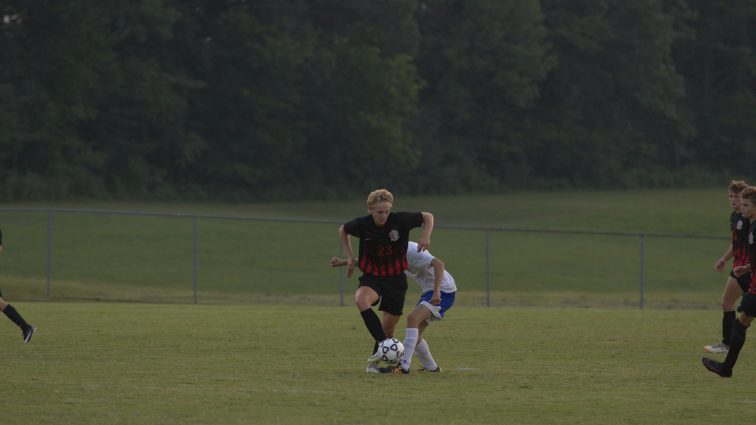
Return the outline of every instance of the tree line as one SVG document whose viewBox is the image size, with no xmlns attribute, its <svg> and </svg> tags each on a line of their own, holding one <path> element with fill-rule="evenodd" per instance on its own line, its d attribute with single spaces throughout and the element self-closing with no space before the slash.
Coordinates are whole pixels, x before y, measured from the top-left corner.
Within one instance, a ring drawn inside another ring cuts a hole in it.
<svg viewBox="0 0 756 425">
<path fill-rule="evenodd" d="M 490 192 L 529 189 L 649 187 L 708 184 L 732 177 L 748 177 L 756 149 L 756 2 L 693 0 L 260 0 L 5 0 L 0 7 L 0 199 L 168 199 L 221 200 L 306 199 L 365 193 L 378 186 L 410 193 Z"/>
</svg>

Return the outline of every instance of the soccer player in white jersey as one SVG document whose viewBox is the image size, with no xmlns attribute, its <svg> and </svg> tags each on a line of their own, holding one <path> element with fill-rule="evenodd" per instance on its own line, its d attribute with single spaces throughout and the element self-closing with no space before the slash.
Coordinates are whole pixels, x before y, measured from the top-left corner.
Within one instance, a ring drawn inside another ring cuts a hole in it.
<svg viewBox="0 0 756 425">
<path fill-rule="evenodd" d="M 441 372 L 440 368 L 432 358 L 427 342 L 421 337 L 430 322 L 442 319 L 446 311 L 454 304 L 457 288 L 453 276 L 446 270 L 443 262 L 432 255 L 429 251 L 417 252 L 417 243 L 409 241 L 407 253 L 408 267 L 405 273 L 415 281 L 421 288 L 422 294 L 415 308 L 407 317 L 407 327 L 403 344 L 405 349 L 400 367 L 393 370 L 398 373 L 409 373 L 412 355 L 417 354 L 423 365 L 422 370 L 433 372 Z"/>
<path fill-rule="evenodd" d="M 386 373 L 399 373 L 408 374 L 413 354 L 417 355 L 423 365 L 420 371 L 440 372 L 441 368 L 434 361 L 427 343 L 421 336 L 430 322 L 443 319 L 445 313 L 454 303 L 457 287 L 454 279 L 450 273 L 446 271 L 444 263 L 427 251 L 417 252 L 417 243 L 409 241 L 407 252 L 407 268 L 404 273 L 410 277 L 421 287 L 422 294 L 415 308 L 407 317 L 407 327 L 403 344 L 405 351 L 399 367 L 391 368 L 381 368 L 380 371 Z M 334 256 L 331 260 L 331 266 L 343 266 L 347 264 L 346 260 Z"/>
</svg>

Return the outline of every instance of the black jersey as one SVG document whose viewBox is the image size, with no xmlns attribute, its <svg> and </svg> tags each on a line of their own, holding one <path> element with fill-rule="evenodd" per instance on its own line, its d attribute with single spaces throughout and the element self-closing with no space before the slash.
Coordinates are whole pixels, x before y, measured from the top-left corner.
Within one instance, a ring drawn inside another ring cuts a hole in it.
<svg viewBox="0 0 756 425">
<path fill-rule="evenodd" d="M 396 276 L 402 274 L 407 268 L 406 252 L 409 239 L 409 233 L 412 228 L 420 227 L 423 223 L 422 213 L 399 212 L 395 213 L 391 212 L 383 226 L 376 225 L 371 215 L 357 218 L 344 224 L 344 230 L 349 234 L 359 238 L 359 250 L 358 267 L 364 273 L 379 276 Z"/>
<path fill-rule="evenodd" d="M 751 279 L 750 286 L 748 292 L 752 294 L 756 295 L 756 246 L 754 245 L 754 241 L 756 238 L 756 225 L 752 225 L 754 226 L 750 226 L 750 230 L 748 235 L 746 239 L 747 241 L 749 262 L 751 267 Z"/>
<path fill-rule="evenodd" d="M 732 236 L 732 249 L 734 258 L 733 267 L 745 265 L 749 263 L 749 246 L 748 242 L 750 226 L 749 220 L 745 218 L 738 212 L 733 212 L 730 217 L 730 225 Z"/>
</svg>

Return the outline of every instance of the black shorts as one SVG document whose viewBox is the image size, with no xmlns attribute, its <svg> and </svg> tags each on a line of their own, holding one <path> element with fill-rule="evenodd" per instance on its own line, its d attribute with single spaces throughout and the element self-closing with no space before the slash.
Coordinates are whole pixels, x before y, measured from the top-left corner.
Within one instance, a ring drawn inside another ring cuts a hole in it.
<svg viewBox="0 0 756 425">
<path fill-rule="evenodd" d="M 403 273 L 397 276 L 376 276 L 368 274 L 363 274 L 359 279 L 359 287 L 367 286 L 379 294 L 380 298 L 380 303 L 379 310 L 398 316 L 402 315 L 407 289 L 408 288 L 406 275 Z"/>
<path fill-rule="evenodd" d="M 734 278 L 737 282 L 743 292 L 747 292 L 750 286 L 751 278 L 751 273 L 746 273 L 743 275 L 739 277 L 736 276 L 732 270 L 729 275 Z"/>
<path fill-rule="evenodd" d="M 746 292 L 742 297 L 740 305 L 737 310 L 744 313 L 750 317 L 756 317 L 756 295 Z"/>
</svg>

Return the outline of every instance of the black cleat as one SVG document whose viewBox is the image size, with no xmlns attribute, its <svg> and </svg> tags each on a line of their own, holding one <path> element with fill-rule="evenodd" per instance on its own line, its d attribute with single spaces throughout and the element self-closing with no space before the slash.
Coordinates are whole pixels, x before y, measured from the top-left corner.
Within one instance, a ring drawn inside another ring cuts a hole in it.
<svg viewBox="0 0 756 425">
<path fill-rule="evenodd" d="M 409 374 L 409 371 L 405 371 L 401 366 L 393 366 L 391 367 L 383 367 L 379 368 L 379 373 L 384 374 Z"/>
<path fill-rule="evenodd" d="M 34 325 L 29 325 L 22 333 L 24 341 L 24 343 L 28 343 L 31 340 L 36 328 Z"/>
<path fill-rule="evenodd" d="M 726 370 L 721 362 L 716 361 L 708 358 L 703 358 L 702 361 L 704 366 L 710 371 L 724 378 L 728 378 L 732 377 L 732 370 Z"/>
</svg>

